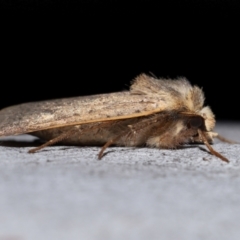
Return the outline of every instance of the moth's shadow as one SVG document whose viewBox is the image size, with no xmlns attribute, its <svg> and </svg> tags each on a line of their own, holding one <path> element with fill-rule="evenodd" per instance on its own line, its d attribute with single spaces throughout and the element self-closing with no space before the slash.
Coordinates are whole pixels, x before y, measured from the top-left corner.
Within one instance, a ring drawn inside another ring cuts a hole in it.
<svg viewBox="0 0 240 240">
<path fill-rule="evenodd" d="M 210 154 L 211 156 L 211 153 L 207 150 L 209 149 L 207 149 L 202 146 L 198 146 L 198 147 L 200 150 Z"/>
<path fill-rule="evenodd" d="M 31 148 L 37 147 L 43 144 L 45 142 L 39 139 L 33 139 L 29 140 L 23 139 L 19 139 L 15 140 L 11 139 L 0 139 L 0 146 L 9 147 L 33 147 Z M 203 146 L 199 146 L 199 144 L 193 144 L 191 145 L 187 145 L 178 147 L 177 149 L 178 149 L 199 148 L 200 150 L 205 152 L 211 154 L 206 148 L 205 149 L 203 144 Z M 111 149 L 111 146 L 104 151 L 104 152 L 101 158 L 101 159 L 105 157 L 107 155 L 112 153 L 116 151 L 116 149 Z M 64 147 L 59 150 L 65 150 L 70 148 L 70 146 L 59 143 L 56 145 Z M 40 151 L 48 151 L 48 149 L 45 149 L 45 148 Z M 135 148 L 134 147 L 131 149 L 138 149 L 137 147 Z M 117 146 L 112 146 L 113 148 Z M 143 148 L 145 147 L 141 147 L 139 148 Z M 124 151 L 123 148 L 122 151 Z M 159 150 L 161 150 L 160 148 Z M 100 153 L 100 150 L 99 151 Z"/>
<path fill-rule="evenodd" d="M 212 154 L 208 151 L 209 150 L 204 147 L 206 145 L 202 145 L 202 146 L 198 144 L 193 144 L 191 145 L 181 146 L 177 149 L 183 149 L 194 148 L 198 148 L 198 149 L 207 153 L 211 155 Z"/>
<path fill-rule="evenodd" d="M 105 150 L 100 159 L 97 160 L 102 160 L 105 156 L 112 153 L 116 151 L 116 149 L 114 150 L 109 150 L 112 148 L 108 148 L 107 150 L 106 148 L 106 152 Z M 100 150 L 99 151 L 100 153 Z"/>
<path fill-rule="evenodd" d="M 0 146 L 9 147 L 36 147 L 42 144 L 43 143 L 42 141 L 37 139 L 29 141 L 23 140 L 14 140 L 2 139 L 4 140 L 0 140 Z"/>
<path fill-rule="evenodd" d="M 11 139 L 1 139 L 0 142 L 0 146 L 9 147 L 18 147 L 16 148 L 25 147 L 29 147 L 33 148 L 38 147 L 45 143 L 46 142 L 39 139 L 23 140 L 19 139 L 15 140 Z M 63 148 L 58 150 L 65 150 L 70 148 L 70 146 L 59 143 L 55 145 L 52 146 L 63 146 Z M 46 148 L 41 149 L 41 151 L 47 151 L 49 150 L 48 147 L 44 147 Z"/>
</svg>

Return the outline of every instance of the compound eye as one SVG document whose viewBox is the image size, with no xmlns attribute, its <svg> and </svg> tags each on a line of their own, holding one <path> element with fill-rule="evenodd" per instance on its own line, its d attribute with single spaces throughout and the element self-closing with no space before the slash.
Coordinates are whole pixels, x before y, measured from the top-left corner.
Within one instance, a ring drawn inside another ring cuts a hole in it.
<svg viewBox="0 0 240 240">
<path fill-rule="evenodd" d="M 190 119 L 189 124 L 191 128 L 198 128 L 202 126 L 203 124 L 203 118 L 201 117 L 194 117 Z"/>
</svg>

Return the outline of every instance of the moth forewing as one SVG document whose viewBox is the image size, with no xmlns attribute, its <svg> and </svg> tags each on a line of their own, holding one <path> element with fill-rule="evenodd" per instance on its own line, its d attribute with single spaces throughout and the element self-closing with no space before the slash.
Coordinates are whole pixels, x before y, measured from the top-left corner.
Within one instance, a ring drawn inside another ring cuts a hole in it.
<svg viewBox="0 0 240 240">
<path fill-rule="evenodd" d="M 98 157 L 101 158 L 105 149 L 109 146 L 113 144 L 120 146 L 142 146 L 146 145 L 150 147 L 165 148 L 175 148 L 186 143 L 197 142 L 203 143 L 209 148 L 210 152 L 225 161 L 226 159 L 212 150 L 209 144 L 214 136 L 211 132 L 215 125 L 215 120 L 214 115 L 209 107 L 204 107 L 204 94 L 200 88 L 193 86 L 184 78 L 180 78 L 176 80 L 158 79 L 142 74 L 134 80 L 129 91 L 120 92 L 90 96 L 78 97 L 38 102 L 26 103 L 6 108 L 0 111 L 0 136 L 17 135 L 17 134 L 28 133 L 35 135 L 48 141 L 41 146 L 30 151 L 34 152 L 44 147 L 60 142 L 64 144 L 79 145 L 104 145 Z"/>
<path fill-rule="evenodd" d="M 133 118 L 148 115 L 165 110 L 168 106 L 164 98 L 145 94 L 140 95 L 132 94 L 129 92 L 118 92 L 114 93 L 89 96 L 52 100 L 48 101 L 26 103 L 6 108 L 0 111 L 0 136 L 15 135 L 53 128 L 68 126 L 78 125 L 87 123 L 117 120 L 120 119 Z"/>
</svg>

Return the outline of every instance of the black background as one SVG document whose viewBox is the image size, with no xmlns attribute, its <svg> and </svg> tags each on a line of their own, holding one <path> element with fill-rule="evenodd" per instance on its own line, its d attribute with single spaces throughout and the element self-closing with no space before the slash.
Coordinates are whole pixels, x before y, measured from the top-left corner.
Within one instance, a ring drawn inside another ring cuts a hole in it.
<svg viewBox="0 0 240 240">
<path fill-rule="evenodd" d="M 19 103 L 24 102 L 125 90 L 129 85 L 131 80 L 139 74 L 143 72 L 147 73 L 151 72 L 158 77 L 169 77 L 186 76 L 192 83 L 203 87 L 206 97 L 206 104 L 210 105 L 216 115 L 217 119 L 240 120 L 239 101 L 239 24 L 240 5 L 237 1 L 189 0 L 174 1 L 132 0 L 127 1 L 113 0 L 98 1 L 94 0 L 62 1 L 45 0 L 19 1 L 4 0 L 0 5 L 1 31 L 1 83 L 0 108 Z"/>
</svg>

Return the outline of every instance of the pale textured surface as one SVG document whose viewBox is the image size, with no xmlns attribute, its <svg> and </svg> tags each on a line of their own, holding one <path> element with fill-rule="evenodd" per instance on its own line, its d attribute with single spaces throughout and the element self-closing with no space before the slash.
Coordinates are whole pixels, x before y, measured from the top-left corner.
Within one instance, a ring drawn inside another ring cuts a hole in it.
<svg viewBox="0 0 240 240">
<path fill-rule="evenodd" d="M 60 146 L 50 147 L 36 154 L 28 154 L 27 150 L 34 144 L 28 143 L 34 138 L 26 136 L 7 138 L 0 147 L 0 240 L 85 239 L 89 240 L 96 239 L 185 239 L 189 240 L 198 239 L 215 239 L 222 240 L 227 239 L 236 240 L 240 237 L 240 145 L 232 145 L 216 142 L 213 147 L 231 160 L 229 164 L 222 161 L 202 150 L 206 146 L 197 146 L 176 150 L 170 150 L 119 148 L 109 148 L 101 161 L 97 160 L 98 147 L 86 148 Z M 240 142 L 240 123 L 227 123 L 218 125 L 217 130 L 224 136 Z M 13 143 L 11 139 L 21 141 L 21 144 Z"/>
</svg>

